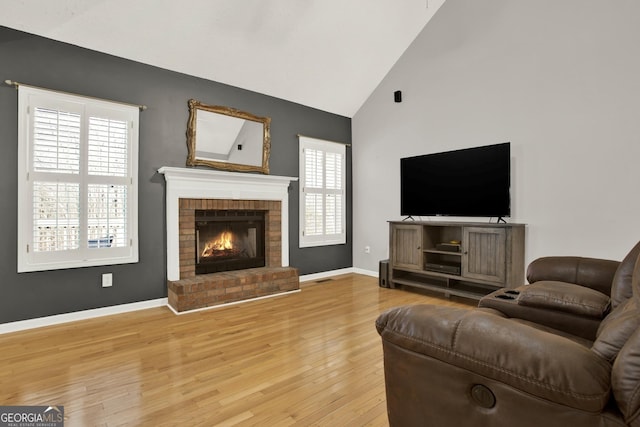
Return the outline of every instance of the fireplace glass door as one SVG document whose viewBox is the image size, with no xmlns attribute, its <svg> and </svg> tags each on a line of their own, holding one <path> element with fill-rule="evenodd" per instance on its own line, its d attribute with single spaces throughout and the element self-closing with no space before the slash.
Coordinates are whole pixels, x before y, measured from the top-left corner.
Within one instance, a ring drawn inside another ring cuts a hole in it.
<svg viewBox="0 0 640 427">
<path fill-rule="evenodd" d="M 205 274 L 226 271 L 260 267 L 265 267 L 265 211 L 229 210 L 196 210 L 195 214 L 196 230 L 196 251 L 195 255 L 196 267 L 196 274 Z"/>
</svg>

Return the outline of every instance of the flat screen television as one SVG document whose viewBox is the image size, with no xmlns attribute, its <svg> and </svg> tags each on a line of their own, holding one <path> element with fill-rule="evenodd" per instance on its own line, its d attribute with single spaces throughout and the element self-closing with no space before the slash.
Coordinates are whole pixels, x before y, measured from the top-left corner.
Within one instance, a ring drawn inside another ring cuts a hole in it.
<svg viewBox="0 0 640 427">
<path fill-rule="evenodd" d="M 498 144 L 404 158 L 401 159 L 401 216 L 452 216 L 475 217 L 510 217 L 510 142 Z"/>
</svg>

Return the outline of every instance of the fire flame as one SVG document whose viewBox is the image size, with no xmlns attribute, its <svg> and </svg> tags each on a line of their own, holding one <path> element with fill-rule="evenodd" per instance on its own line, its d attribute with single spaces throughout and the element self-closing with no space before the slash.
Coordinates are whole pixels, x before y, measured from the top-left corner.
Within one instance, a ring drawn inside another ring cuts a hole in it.
<svg viewBox="0 0 640 427">
<path fill-rule="evenodd" d="M 229 250 L 233 250 L 233 245 L 232 240 L 234 235 L 230 232 L 223 232 L 214 240 L 209 241 L 205 246 L 202 252 L 201 256 L 205 257 L 213 255 L 213 251 Z"/>
</svg>

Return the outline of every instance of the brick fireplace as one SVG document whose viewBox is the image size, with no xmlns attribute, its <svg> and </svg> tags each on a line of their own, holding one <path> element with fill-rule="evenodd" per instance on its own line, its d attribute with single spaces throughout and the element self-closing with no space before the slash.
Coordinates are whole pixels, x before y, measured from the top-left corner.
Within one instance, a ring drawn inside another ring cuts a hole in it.
<svg viewBox="0 0 640 427">
<path fill-rule="evenodd" d="M 294 178 L 182 168 L 163 167 L 158 171 L 164 174 L 167 182 L 166 200 L 167 204 L 167 281 L 169 306 L 178 313 L 233 302 L 272 295 L 299 289 L 298 271 L 288 266 L 288 185 Z M 264 217 L 263 227 L 254 226 L 251 233 L 264 232 L 264 266 L 237 269 L 209 273 L 198 268 L 198 255 L 203 249 L 198 247 L 200 233 L 196 224 L 203 222 L 203 218 L 233 216 L 251 215 L 251 221 L 255 221 L 255 216 Z"/>
</svg>

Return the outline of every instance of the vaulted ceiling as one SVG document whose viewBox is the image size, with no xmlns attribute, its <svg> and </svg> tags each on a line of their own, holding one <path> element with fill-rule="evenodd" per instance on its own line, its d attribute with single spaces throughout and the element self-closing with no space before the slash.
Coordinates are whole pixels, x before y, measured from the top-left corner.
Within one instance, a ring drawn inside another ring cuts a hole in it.
<svg viewBox="0 0 640 427">
<path fill-rule="evenodd" d="M 52 1 L 2 0 L 1 25 L 144 63 L 269 95 L 340 115 L 352 117 L 445 0 L 192 0 L 188 1 L 160 0 L 59 0 Z"/>
</svg>

